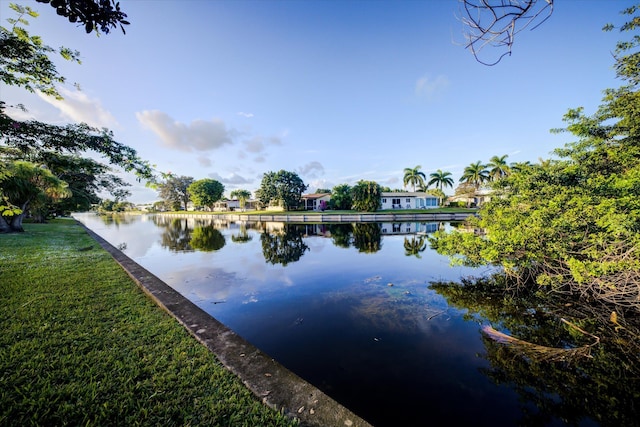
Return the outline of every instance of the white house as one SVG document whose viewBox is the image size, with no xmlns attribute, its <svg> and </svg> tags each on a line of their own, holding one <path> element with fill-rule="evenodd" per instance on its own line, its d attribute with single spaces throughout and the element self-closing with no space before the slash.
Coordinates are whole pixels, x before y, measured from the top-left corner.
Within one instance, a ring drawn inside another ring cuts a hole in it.
<svg viewBox="0 0 640 427">
<path fill-rule="evenodd" d="M 320 210 L 322 211 L 328 208 L 328 204 L 331 198 L 331 193 L 315 193 L 313 194 L 305 194 L 301 196 L 302 201 L 304 205 L 305 210 Z"/>
<path fill-rule="evenodd" d="M 381 209 L 430 209 L 438 207 L 438 198 L 432 195 L 422 192 L 381 192 Z"/>
</svg>

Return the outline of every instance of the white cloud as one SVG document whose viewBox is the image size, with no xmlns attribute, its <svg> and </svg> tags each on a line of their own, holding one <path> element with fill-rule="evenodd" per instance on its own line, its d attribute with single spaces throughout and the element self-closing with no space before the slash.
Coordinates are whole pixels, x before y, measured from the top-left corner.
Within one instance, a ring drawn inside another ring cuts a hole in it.
<svg viewBox="0 0 640 427">
<path fill-rule="evenodd" d="M 65 99 L 59 100 L 38 92 L 39 97 L 59 110 L 64 118 L 80 123 L 82 122 L 94 127 L 113 127 L 117 125 L 117 121 L 113 115 L 103 107 L 98 99 L 93 99 L 83 92 L 77 90 L 73 91 L 65 88 L 60 88 L 59 92 Z"/>
<path fill-rule="evenodd" d="M 244 184 L 248 184 L 253 182 L 253 180 L 245 178 L 233 172 L 228 178 L 223 177 L 217 173 L 214 172 L 207 175 L 212 179 L 214 179 L 224 184 L 237 185 Z"/>
<path fill-rule="evenodd" d="M 252 113 L 238 112 L 237 115 L 247 118 L 251 118 L 254 117 L 254 114 Z"/>
<path fill-rule="evenodd" d="M 252 153 L 261 153 L 265 151 L 268 146 L 279 146 L 283 145 L 281 138 L 276 136 L 268 137 L 259 136 L 255 136 L 251 138 L 243 141 L 242 143 L 244 146 L 246 151 Z"/>
<path fill-rule="evenodd" d="M 169 148 L 185 151 L 209 151 L 217 149 L 227 144 L 233 144 L 233 140 L 237 133 L 235 130 L 228 128 L 223 120 L 219 119 L 213 119 L 208 121 L 202 120 L 195 120 L 188 124 L 177 122 L 167 114 L 160 111 L 155 110 L 151 111 L 144 111 L 136 113 L 137 118 L 141 124 L 149 129 L 159 136 L 163 145 Z"/>
<path fill-rule="evenodd" d="M 298 172 L 302 175 L 306 176 L 310 178 L 316 178 L 319 176 L 324 175 L 324 168 L 320 162 L 316 161 L 313 161 L 309 163 L 299 168 L 298 167 Z"/>
<path fill-rule="evenodd" d="M 437 93 L 445 90 L 449 85 L 449 81 L 446 76 L 440 75 L 435 78 L 436 79 L 431 79 L 427 74 L 418 79 L 415 85 L 415 92 L 417 96 L 429 98 L 433 96 Z"/>
<path fill-rule="evenodd" d="M 312 192 L 318 189 L 332 189 L 336 184 L 332 181 L 331 181 L 324 179 L 313 179 L 308 183 L 308 187 L 307 192 Z"/>
</svg>

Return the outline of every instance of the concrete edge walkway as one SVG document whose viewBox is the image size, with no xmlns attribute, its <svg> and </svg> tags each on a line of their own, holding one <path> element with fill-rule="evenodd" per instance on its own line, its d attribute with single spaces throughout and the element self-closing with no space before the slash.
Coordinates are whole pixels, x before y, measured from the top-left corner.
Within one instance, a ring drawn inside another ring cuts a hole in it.
<svg viewBox="0 0 640 427">
<path fill-rule="evenodd" d="M 371 425 L 309 383 L 302 379 L 248 342 L 188 300 L 168 285 L 81 223 L 76 221 L 81 226 L 115 259 L 142 290 L 179 322 L 199 341 L 211 351 L 225 367 L 238 376 L 251 391 L 266 404 L 300 421 L 300 426 L 342 426 L 367 427 Z"/>
</svg>

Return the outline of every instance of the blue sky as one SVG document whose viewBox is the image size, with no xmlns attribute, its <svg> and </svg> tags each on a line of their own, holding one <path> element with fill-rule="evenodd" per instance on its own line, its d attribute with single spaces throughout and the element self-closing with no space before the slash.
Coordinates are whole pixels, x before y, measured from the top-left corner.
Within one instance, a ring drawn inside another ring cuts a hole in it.
<svg viewBox="0 0 640 427">
<path fill-rule="evenodd" d="M 600 30 L 606 22 L 624 22 L 619 12 L 635 2 L 618 0 L 557 0 L 552 17 L 536 29 L 518 34 L 512 55 L 493 67 L 480 65 L 465 48 L 457 0 L 323 0 L 232 0 L 120 0 L 130 22 L 125 36 L 119 30 L 97 37 L 57 16 L 52 7 L 31 1 L 20 1 L 41 13 L 29 26 L 31 32 L 42 36 L 46 44 L 80 50 L 82 65 L 58 62 L 58 69 L 68 82 L 60 89 L 66 100 L 59 102 L 14 87 L 0 86 L 1 99 L 10 104 L 23 103 L 30 112 L 7 111 L 17 119 L 29 117 L 52 123 L 84 122 L 113 130 L 117 141 L 132 147 L 163 172 L 220 180 L 228 193 L 235 188 L 258 189 L 263 173 L 283 169 L 297 172 L 312 191 L 366 178 L 392 188 L 402 188 L 403 168 L 420 165 L 427 175 L 438 169 L 450 171 L 457 182 L 465 166 L 505 153 L 511 163 L 549 157 L 552 150 L 574 139 L 568 134 L 551 134 L 548 130 L 563 126 L 562 117 L 569 108 L 582 106 L 591 114 L 601 102 L 603 89 L 621 85 L 614 77 L 612 51 L 621 34 Z M 131 201 L 139 203 L 156 201 L 157 192 L 135 184 Z M 0 0 L 0 20 L 13 16 L 7 0 Z M 488 49 L 483 52 L 488 59 L 498 54 Z"/>
</svg>

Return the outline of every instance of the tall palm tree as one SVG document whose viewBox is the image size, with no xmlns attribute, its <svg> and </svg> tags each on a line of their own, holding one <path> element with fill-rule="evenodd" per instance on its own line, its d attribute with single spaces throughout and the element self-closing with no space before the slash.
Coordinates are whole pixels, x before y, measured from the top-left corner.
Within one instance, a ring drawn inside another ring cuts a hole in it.
<svg viewBox="0 0 640 427">
<path fill-rule="evenodd" d="M 491 157 L 488 164 L 485 166 L 489 168 L 488 175 L 489 173 L 489 180 L 495 181 L 507 176 L 511 174 L 511 170 L 509 166 L 506 161 L 507 155 L 501 156 L 495 156 Z"/>
<path fill-rule="evenodd" d="M 423 185 L 426 178 L 426 175 L 420 170 L 422 166 L 418 165 L 414 168 L 404 168 L 404 176 L 403 181 L 405 188 L 409 184 L 413 185 L 413 190 L 415 193 L 416 185 Z"/>
<path fill-rule="evenodd" d="M 459 182 L 463 182 L 471 184 L 477 189 L 485 182 L 489 180 L 489 173 L 486 168 L 486 166 L 479 161 L 471 164 L 465 168 Z"/>
<path fill-rule="evenodd" d="M 449 187 L 453 188 L 454 181 L 451 177 L 451 173 L 447 171 L 443 171 L 439 169 L 435 172 L 430 174 L 430 179 L 427 185 L 427 187 L 434 184 L 439 191 L 438 197 L 439 199 L 439 203 L 441 206 L 444 199 L 444 194 L 443 187 Z"/>
<path fill-rule="evenodd" d="M 236 189 L 238 190 L 233 190 L 230 194 L 231 199 L 232 198 L 237 198 L 239 201 L 240 208 L 244 209 L 246 204 L 246 200 L 250 198 L 251 196 L 251 192 L 247 190 L 241 189 Z"/>
<path fill-rule="evenodd" d="M 532 163 L 529 161 L 525 161 L 523 162 L 514 162 L 510 164 L 510 168 L 512 172 L 517 172 L 519 173 L 524 171 L 532 166 Z"/>
<path fill-rule="evenodd" d="M 441 190 L 446 187 L 453 187 L 454 181 L 451 177 L 451 173 L 447 171 L 443 171 L 439 169 L 435 172 L 430 174 L 430 179 L 427 185 L 428 186 L 434 185 Z"/>
</svg>

